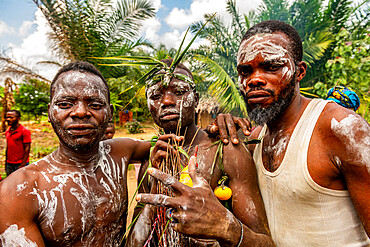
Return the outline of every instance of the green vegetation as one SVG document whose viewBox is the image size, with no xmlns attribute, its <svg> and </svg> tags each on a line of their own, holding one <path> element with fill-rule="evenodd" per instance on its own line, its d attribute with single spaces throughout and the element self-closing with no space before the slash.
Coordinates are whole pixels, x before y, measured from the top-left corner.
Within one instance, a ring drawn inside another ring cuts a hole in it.
<svg viewBox="0 0 370 247">
<path fill-rule="evenodd" d="M 46 83 L 37 79 L 28 79 L 30 80 L 25 80 L 23 84 L 21 84 L 18 91 L 14 93 L 14 98 L 16 103 L 16 107 L 23 113 L 33 116 L 35 120 L 39 122 L 42 115 L 47 115 L 47 112 L 49 100 L 49 84 Z"/>
<path fill-rule="evenodd" d="M 128 133 L 133 134 L 139 133 L 143 133 L 142 127 L 143 128 L 138 121 L 132 121 L 130 122 L 126 122 L 125 126 L 127 129 Z"/>
<path fill-rule="evenodd" d="M 32 151 L 30 155 L 30 164 L 46 156 L 51 153 L 57 149 L 58 145 L 52 146 L 46 146 L 41 144 L 35 143 L 33 144 L 32 145 Z"/>
</svg>

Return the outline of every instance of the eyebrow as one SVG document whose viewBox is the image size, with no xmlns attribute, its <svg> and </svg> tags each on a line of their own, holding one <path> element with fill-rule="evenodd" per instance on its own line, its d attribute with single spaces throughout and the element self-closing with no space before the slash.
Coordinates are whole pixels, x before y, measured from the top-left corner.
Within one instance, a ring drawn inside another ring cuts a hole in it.
<svg viewBox="0 0 370 247">
<path fill-rule="evenodd" d="M 61 97 L 56 97 L 55 100 L 56 101 L 70 100 L 73 101 L 77 99 L 77 97 L 71 96 L 59 96 Z M 107 102 L 107 100 L 102 98 L 103 97 L 92 96 L 94 97 L 88 97 L 89 102 L 90 101 L 94 101 L 95 100 L 100 101 Z"/>
<path fill-rule="evenodd" d="M 287 62 L 281 59 L 269 59 L 271 60 L 266 60 L 260 63 L 260 65 L 265 65 L 277 63 L 278 64 L 284 64 Z"/>
<path fill-rule="evenodd" d="M 248 69 L 252 66 L 249 65 L 241 64 L 242 65 L 237 65 L 237 70 L 241 70 Z"/>
<path fill-rule="evenodd" d="M 60 96 L 58 97 L 59 96 L 55 97 L 56 102 L 57 101 L 64 100 L 75 100 L 76 98 L 77 97 L 69 96 Z"/>
</svg>

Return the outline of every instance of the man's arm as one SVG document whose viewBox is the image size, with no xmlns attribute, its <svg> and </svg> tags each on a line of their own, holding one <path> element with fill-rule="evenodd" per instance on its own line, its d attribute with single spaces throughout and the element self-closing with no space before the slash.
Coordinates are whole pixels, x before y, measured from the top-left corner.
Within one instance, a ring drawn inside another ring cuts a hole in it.
<svg viewBox="0 0 370 247">
<path fill-rule="evenodd" d="M 23 167 L 25 166 L 27 161 L 29 157 L 31 142 L 31 132 L 27 129 L 26 128 L 22 134 L 23 142 L 24 152 L 22 162 L 19 168 Z"/>
<path fill-rule="evenodd" d="M 126 246 L 144 246 L 150 235 L 152 228 L 153 223 L 155 216 L 155 206 L 148 204 L 137 204 L 137 206 L 135 207 L 132 219 L 132 225 L 126 242 Z M 140 193 L 150 193 L 149 176 L 145 173 L 149 165 L 149 160 L 144 160 L 141 164 L 137 184 L 139 194 Z"/>
<path fill-rule="evenodd" d="M 25 166 L 29 157 L 31 143 L 23 143 L 24 151 L 24 153 L 21 165 L 18 167 L 20 168 Z"/>
<path fill-rule="evenodd" d="M 112 139 L 104 140 L 103 142 L 114 147 L 114 155 L 118 157 L 129 156 L 130 158 L 129 162 L 132 163 L 137 163 L 142 161 L 143 160 L 148 159 L 151 145 L 149 141 L 145 141 L 136 139 L 128 138 L 116 138 Z"/>
<path fill-rule="evenodd" d="M 7 161 L 7 153 L 8 147 L 6 147 L 5 154 L 5 164 Z"/>
<path fill-rule="evenodd" d="M 328 140 L 327 145 L 330 146 L 331 155 L 336 167 L 340 170 L 343 175 L 352 201 L 358 216 L 362 223 L 366 231 L 368 236 L 370 236 L 370 181 L 370 125 L 363 118 L 351 111 L 341 107 L 332 109 L 327 115 L 328 116 L 325 122 L 326 128 L 330 134 L 331 138 L 327 138 Z"/>
<path fill-rule="evenodd" d="M 44 242 L 37 223 L 38 207 L 34 196 L 30 194 L 32 186 L 28 186 L 23 190 L 18 186 L 20 182 L 24 183 L 33 184 L 30 179 L 33 175 L 29 172 L 19 170 L 0 183 L 0 210 L 1 214 L 0 221 L 0 242 L 2 246 L 45 246 Z"/>
<path fill-rule="evenodd" d="M 232 211 L 236 218 L 238 218 L 244 225 L 246 229 L 250 229 L 253 233 L 245 235 L 246 239 L 245 242 L 251 244 L 265 244 L 267 246 L 272 243 L 269 230 L 268 223 L 263 201 L 260 192 L 258 185 L 256 168 L 251 155 L 243 145 L 245 144 L 240 144 L 236 145 L 224 145 L 224 151 L 223 160 L 225 171 L 229 178 L 229 185 L 233 192 L 232 199 Z M 249 238 L 256 238 L 253 241 Z"/>
</svg>

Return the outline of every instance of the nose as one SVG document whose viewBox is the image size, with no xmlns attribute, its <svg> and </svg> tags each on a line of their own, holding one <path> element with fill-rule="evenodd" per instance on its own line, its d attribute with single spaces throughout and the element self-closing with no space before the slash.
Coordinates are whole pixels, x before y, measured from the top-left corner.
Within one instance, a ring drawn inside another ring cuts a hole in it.
<svg viewBox="0 0 370 247">
<path fill-rule="evenodd" d="M 248 88 L 253 88 L 265 86 L 267 84 L 266 80 L 264 76 L 264 74 L 261 70 L 257 69 L 252 72 L 252 73 L 246 81 L 247 82 L 242 83 L 242 84 L 245 90 L 248 86 Z"/>
<path fill-rule="evenodd" d="M 176 103 L 173 97 L 173 94 L 169 92 L 165 92 L 163 97 L 162 100 L 162 107 L 173 106 L 177 105 L 176 104 Z"/>
<path fill-rule="evenodd" d="M 70 114 L 71 117 L 83 118 L 87 116 L 91 116 L 91 114 L 89 110 L 88 111 L 88 106 L 83 102 L 77 102 L 72 109 L 71 113 Z"/>
</svg>

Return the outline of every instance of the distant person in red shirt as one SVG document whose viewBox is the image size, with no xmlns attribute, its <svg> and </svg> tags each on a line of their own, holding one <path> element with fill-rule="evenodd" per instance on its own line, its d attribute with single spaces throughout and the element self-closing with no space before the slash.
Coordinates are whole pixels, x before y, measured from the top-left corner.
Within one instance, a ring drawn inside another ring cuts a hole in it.
<svg viewBox="0 0 370 247">
<path fill-rule="evenodd" d="M 29 164 L 29 156 L 31 141 L 31 132 L 19 123 L 21 115 L 19 111 L 15 110 L 11 110 L 6 113 L 6 118 L 5 118 L 7 122 L 10 127 L 5 133 L 7 142 L 5 170 L 7 175 L 8 176 L 16 170 Z"/>
</svg>

